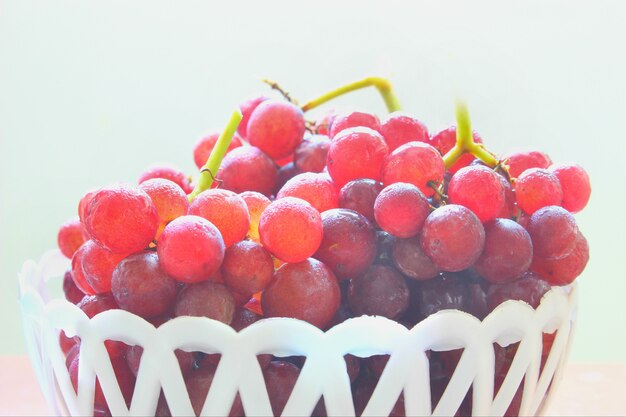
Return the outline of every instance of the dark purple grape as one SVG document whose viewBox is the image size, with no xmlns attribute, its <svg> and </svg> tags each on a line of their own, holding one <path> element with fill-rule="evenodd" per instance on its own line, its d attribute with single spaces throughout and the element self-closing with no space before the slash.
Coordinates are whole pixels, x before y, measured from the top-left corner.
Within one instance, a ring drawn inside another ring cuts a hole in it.
<svg viewBox="0 0 626 417">
<path fill-rule="evenodd" d="M 393 319 L 400 317 L 408 307 L 409 299 L 409 290 L 403 276 L 391 267 L 380 265 L 373 265 L 361 276 L 351 280 L 348 292 L 348 302 L 353 312 L 357 315 L 378 315 Z"/>
</svg>

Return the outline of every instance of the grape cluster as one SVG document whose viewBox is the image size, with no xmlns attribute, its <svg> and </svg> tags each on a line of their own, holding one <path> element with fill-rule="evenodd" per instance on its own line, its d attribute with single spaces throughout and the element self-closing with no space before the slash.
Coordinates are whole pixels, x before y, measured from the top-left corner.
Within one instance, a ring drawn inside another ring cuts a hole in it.
<svg viewBox="0 0 626 417">
<path fill-rule="evenodd" d="M 78 215 L 61 226 L 57 239 L 61 252 L 72 260 L 63 285 L 67 300 L 81 308 L 89 317 L 106 310 L 121 308 L 144 318 L 157 326 L 176 316 L 205 316 L 241 329 L 263 317 L 289 317 L 303 320 L 324 330 L 353 316 L 381 315 L 410 327 L 442 309 L 458 309 L 482 318 L 507 299 L 523 300 L 535 308 L 550 287 L 570 284 L 585 269 L 590 250 L 572 215 L 585 207 L 590 195 L 590 181 L 582 167 L 574 164 L 553 165 L 547 154 L 536 151 L 504 155 L 494 164 L 465 151 L 454 157 L 458 133 L 455 125 L 431 135 L 424 123 L 411 115 L 395 111 L 382 121 L 376 115 L 360 112 L 337 114 L 331 111 L 315 121 L 306 120 L 302 109 L 289 100 L 259 97 L 241 104 L 242 121 L 227 150 L 212 186 L 194 195 L 191 179 L 174 167 L 152 167 L 141 175 L 137 185 L 118 184 L 90 191 L 79 201 Z M 274 412 L 280 414 L 300 372 L 302 360 L 259 355 Z M 177 351 L 177 355 L 196 414 L 200 412 L 220 355 Z M 363 409 L 388 358 L 383 355 L 364 360 L 348 355 L 346 361 L 353 386 L 357 412 Z M 125 397 L 129 401 L 141 356 L 141 348 L 107 340 L 106 345 Z M 439 384 L 448 380 L 459 357 L 452 353 L 431 354 L 434 400 Z M 72 379 L 76 383 L 80 338 L 59 337 Z M 219 142 L 216 132 L 201 139 L 193 149 L 192 158 L 200 169 Z M 106 415 L 107 407 L 98 384 L 94 408 Z M 237 397 L 230 415 L 242 415 L 241 400 Z M 474 131 L 472 143 L 484 150 L 482 138 Z M 162 397 L 156 413 L 170 413 Z M 402 396 L 392 413 L 403 416 Z M 325 415 L 323 401 L 315 408 L 315 415 Z M 498 361 L 510 363 L 510 356 L 497 354 Z"/>
</svg>

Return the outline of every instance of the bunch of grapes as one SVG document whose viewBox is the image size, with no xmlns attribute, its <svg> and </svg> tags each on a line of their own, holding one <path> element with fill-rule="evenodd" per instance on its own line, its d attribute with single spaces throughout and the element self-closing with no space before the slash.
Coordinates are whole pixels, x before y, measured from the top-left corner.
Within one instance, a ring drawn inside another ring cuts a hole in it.
<svg viewBox="0 0 626 417">
<path fill-rule="evenodd" d="M 589 175 L 577 164 L 553 164 L 549 156 L 536 150 L 497 157 L 485 149 L 482 138 L 470 128 L 466 111 L 460 107 L 456 125 L 432 134 L 417 117 L 395 110 L 382 120 L 370 112 L 328 113 L 312 122 L 304 114 L 333 95 L 300 106 L 289 98 L 258 97 L 243 103 L 226 130 L 201 139 L 193 149 L 193 157 L 201 173 L 195 184 L 183 173 L 173 167 L 157 167 L 144 172 L 136 185 L 118 184 L 87 192 L 78 205 L 78 217 L 61 226 L 58 236 L 59 248 L 72 261 L 64 281 L 65 297 L 91 317 L 108 309 L 125 309 L 157 326 L 177 316 L 199 316 L 221 321 L 238 331 L 263 317 L 292 317 L 325 330 L 353 316 L 380 315 L 410 327 L 442 309 L 458 309 L 482 319 L 505 300 L 521 300 L 536 308 L 549 287 L 568 285 L 583 271 L 590 255 L 588 246 L 572 215 L 585 207 L 590 195 Z M 299 375 L 304 358 L 281 358 L 259 355 L 273 410 L 279 416 Z M 199 352 L 176 352 L 196 414 L 201 410 L 220 357 Z M 389 357 L 384 355 L 363 359 L 348 355 L 345 362 L 352 382 L 357 416 L 362 412 Z M 143 349 L 108 340 L 106 346 L 124 396 L 130 401 Z M 450 379 L 461 353 L 430 351 L 432 394 L 435 404 Z M 80 337 L 68 338 L 61 332 L 60 341 L 74 385 L 77 381 Z M 505 375 L 518 345 L 502 348 L 495 344 L 497 379 Z M 98 384 L 95 399 L 95 414 L 107 415 L 108 407 Z M 243 415 L 241 400 L 237 397 L 230 415 Z M 554 336 L 544 335 L 544 362 Z M 401 396 L 392 415 L 405 415 Z M 162 397 L 156 415 L 170 414 Z M 517 396 L 507 413 L 516 414 L 519 403 Z M 390 111 L 398 107 L 393 98 L 385 97 Z M 322 400 L 313 414 L 326 415 Z M 469 411 L 470 395 L 462 405 Z"/>
</svg>

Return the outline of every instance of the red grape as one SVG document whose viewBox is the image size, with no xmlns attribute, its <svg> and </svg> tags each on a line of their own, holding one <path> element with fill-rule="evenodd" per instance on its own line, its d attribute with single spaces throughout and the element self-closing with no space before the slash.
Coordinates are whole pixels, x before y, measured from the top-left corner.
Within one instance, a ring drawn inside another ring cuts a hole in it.
<svg viewBox="0 0 626 417">
<path fill-rule="evenodd" d="M 476 261 L 482 252 L 485 240 L 485 232 L 482 224 L 476 215 L 468 209 L 460 205 L 449 204 L 438 208 L 429 215 L 424 223 L 420 239 L 425 254 L 443 271 L 460 271 L 469 267 Z"/>
<path fill-rule="evenodd" d="M 502 303 L 508 300 L 519 300 L 525 302 L 535 309 L 538 307 L 542 298 L 550 289 L 550 285 L 532 272 L 527 272 L 516 280 L 508 283 L 491 285 L 488 290 L 487 296 L 488 306 L 490 311 L 494 309 Z"/>
<path fill-rule="evenodd" d="M 391 267 L 382 265 L 373 265 L 361 276 L 351 280 L 348 290 L 348 300 L 351 310 L 357 315 L 378 315 L 393 319 L 400 317 L 408 307 L 409 299 L 409 290 L 403 276 Z"/>
<path fill-rule="evenodd" d="M 557 177 L 546 169 L 532 168 L 523 172 L 517 179 L 515 184 L 515 188 L 517 203 L 520 208 L 528 214 L 532 214 L 539 209 L 546 206 L 555 205 L 560 205 L 562 200 L 562 191 L 561 186 Z"/>
<path fill-rule="evenodd" d="M 517 178 L 526 170 L 532 168 L 540 168 L 544 169 L 549 167 L 552 163 L 550 157 L 545 153 L 538 151 L 528 151 L 526 152 L 519 152 L 508 155 L 503 159 L 508 166 L 509 175 L 513 178 Z"/>
<path fill-rule="evenodd" d="M 177 184 L 187 194 L 191 193 L 193 190 L 190 177 L 175 167 L 166 165 L 155 166 L 145 171 L 140 177 L 138 183 L 140 184 L 150 179 L 157 178 L 167 179 Z"/>
<path fill-rule="evenodd" d="M 321 244 L 314 257 L 330 268 L 339 279 L 353 278 L 365 272 L 376 256 L 376 237 L 375 230 L 366 218 L 355 211 L 344 209 L 332 209 L 322 213 L 323 237 Z"/>
<path fill-rule="evenodd" d="M 403 182 L 412 184 L 416 186 L 428 197 L 433 195 L 434 191 L 428 183 L 437 186 L 443 182 L 445 168 L 443 160 L 441 156 L 437 150 L 431 146 L 422 142 L 410 142 L 399 147 L 390 154 L 386 159 L 383 174 L 383 182 L 385 186 L 398 182 Z"/>
<path fill-rule="evenodd" d="M 268 99 L 268 97 L 263 96 L 259 96 L 247 100 L 240 104 L 240 109 L 242 114 L 242 118 L 239 125 L 237 129 L 237 133 L 243 138 L 247 138 L 247 127 L 249 119 L 252 113 L 260 103 Z"/>
<path fill-rule="evenodd" d="M 371 222 L 375 222 L 374 207 L 376 198 L 380 193 L 384 187 L 380 182 L 370 179 L 363 178 L 354 180 L 349 182 L 340 189 L 338 202 L 339 207 L 353 210 L 363 215 Z"/>
<path fill-rule="evenodd" d="M 222 268 L 223 279 L 228 287 L 237 292 L 247 294 L 251 294 L 256 293 L 264 289 L 272 279 L 274 271 L 272 256 L 267 250 L 257 243 L 250 241 L 242 241 L 233 245 L 226 250 Z M 249 300 L 249 296 L 245 301 Z"/>
<path fill-rule="evenodd" d="M 377 116 L 368 113 L 358 112 L 353 112 L 348 114 L 338 115 L 334 117 L 330 126 L 329 136 L 333 138 L 346 129 L 358 127 L 363 127 L 368 128 L 380 133 L 380 122 Z"/>
<path fill-rule="evenodd" d="M 234 149 L 226 155 L 222 161 L 217 176 L 220 182 L 222 188 L 239 193 L 245 191 L 256 191 L 268 196 L 272 195 L 277 179 L 277 167 L 270 157 L 262 152 L 259 148 L 252 146 L 242 146 Z"/>
<path fill-rule="evenodd" d="M 199 194 L 190 204 L 188 212 L 191 215 L 199 216 L 208 220 L 217 227 L 221 234 L 226 248 L 239 241 L 245 238 L 250 226 L 250 219 L 246 203 L 241 197 L 232 191 L 220 189 L 210 189 Z"/>
<path fill-rule="evenodd" d="M 461 169 L 454 174 L 451 179 L 447 189 L 449 201 L 454 204 L 458 204 L 466 207 L 476 214 L 480 220 L 484 223 L 494 220 L 501 210 L 505 202 L 505 192 L 498 174 L 486 167 L 482 166 L 469 166 Z"/>
<path fill-rule="evenodd" d="M 247 236 L 258 243 L 260 240 L 258 227 L 259 228 L 260 217 L 265 209 L 271 202 L 267 197 L 260 193 L 252 191 L 248 191 L 238 194 L 245 201 L 250 217 L 250 225 Z"/>
<path fill-rule="evenodd" d="M 338 207 L 338 192 L 331 178 L 325 173 L 318 173 L 306 172 L 297 175 L 290 179 L 285 184 L 276 195 L 277 199 L 288 197 L 294 197 L 299 198 L 308 202 L 320 213 Z"/>
<path fill-rule="evenodd" d="M 169 223 L 164 230 L 157 248 L 160 263 L 165 272 L 175 279 L 185 283 L 192 283 L 207 280 L 218 271 L 223 260 L 225 248 L 222 237 L 218 229 L 210 222 L 202 217 L 186 215 L 178 218 Z"/>
<path fill-rule="evenodd" d="M 137 376 L 139 369 L 142 353 L 143 355 L 143 348 L 137 344 L 128 348 L 126 354 L 126 358 L 127 364 L 133 375 Z M 187 375 L 193 370 L 194 364 L 194 357 L 192 352 L 188 352 L 178 349 L 174 352 L 178 361 L 183 376 Z"/>
<path fill-rule="evenodd" d="M 401 112 L 394 112 L 388 115 L 387 119 L 382 122 L 380 130 L 391 152 L 400 146 L 409 142 L 416 141 L 425 142 L 429 142 L 429 135 L 428 130 L 424 123 L 409 115 Z"/>
<path fill-rule="evenodd" d="M 305 125 L 303 113 L 299 108 L 288 102 L 269 99 L 262 102 L 257 106 L 250 116 L 247 127 L 247 138 L 250 144 L 259 148 L 273 159 L 281 159 L 293 153 L 295 149 L 302 140 L 305 132 Z"/>
<path fill-rule="evenodd" d="M 119 262 L 127 256 L 127 254 L 114 253 L 102 247 L 90 239 L 84 246 L 84 251 L 82 259 L 82 269 L 86 280 L 94 291 L 99 294 L 108 293 L 111 291 L 111 282 L 113 271 Z"/>
<path fill-rule="evenodd" d="M 273 361 L 263 370 L 263 374 L 273 413 L 274 416 L 281 416 L 285 406 L 287 403 L 299 376 L 301 370 L 295 365 L 285 361 Z"/>
<path fill-rule="evenodd" d="M 275 272 L 273 280 L 265 290 L 261 301 L 264 314 L 268 317 L 290 317 L 306 321 L 320 328 L 325 328 L 331 321 L 340 304 L 340 289 L 336 278 L 330 269 L 321 262 L 315 259 L 310 258 L 302 262 L 285 264 Z"/>
<path fill-rule="evenodd" d="M 199 140 L 194 147 L 193 153 L 194 161 L 198 169 L 202 169 L 205 165 L 220 135 L 220 132 L 214 132 Z M 241 138 L 235 133 L 227 149 L 228 152 L 235 148 L 242 146 Z"/>
<path fill-rule="evenodd" d="M 237 308 L 234 313 L 233 318 L 230 324 L 233 329 L 239 332 L 250 325 L 256 322 L 263 317 L 245 308 Z M 263 369 L 267 367 L 271 361 L 274 355 L 268 354 L 261 354 L 257 355 L 257 359 L 261 368 Z"/>
<path fill-rule="evenodd" d="M 331 142 L 328 136 L 322 135 L 313 135 L 313 136 L 306 138 L 299 144 L 294 153 L 294 165 L 299 172 L 321 172 L 324 170 L 326 163 L 327 155 Z"/>
<path fill-rule="evenodd" d="M 442 310 L 454 309 L 462 311 L 466 311 L 468 306 L 469 294 L 465 278 L 463 274 L 446 272 L 435 278 L 421 282 L 418 290 L 414 295 L 417 299 L 417 305 L 420 313 L 423 317 L 427 317 Z"/>
<path fill-rule="evenodd" d="M 96 294 L 95 290 L 91 286 L 86 279 L 83 269 L 82 263 L 85 250 L 85 244 L 83 244 L 74 254 L 71 261 L 71 272 L 74 283 L 79 290 L 85 294 L 90 295 Z"/>
<path fill-rule="evenodd" d="M 85 313 L 88 318 L 92 318 L 99 313 L 110 310 L 119 309 L 119 307 L 114 298 L 110 295 L 86 295 L 77 306 Z M 110 358 L 116 358 L 125 354 L 127 346 L 125 343 L 119 341 L 107 340 L 104 343 Z"/>
<path fill-rule="evenodd" d="M 286 197 L 273 202 L 266 208 L 261 217 L 259 226 L 260 238 L 263 245 L 275 256 L 285 262 L 302 262 L 315 253 L 321 244 L 323 231 L 321 217 L 318 211 L 306 201 L 292 197 Z"/>
<path fill-rule="evenodd" d="M 63 280 L 63 288 L 65 299 L 73 304 L 78 304 L 82 299 L 85 295 L 76 285 L 73 277 L 71 268 L 65 272 Z"/>
<path fill-rule="evenodd" d="M 582 273 L 585 268 L 589 258 L 589 247 L 587 241 L 581 233 L 578 234 L 575 240 L 575 245 L 571 253 L 564 257 L 559 259 L 548 259 L 536 257 L 532 260 L 531 270 L 537 273 L 543 279 L 551 285 L 561 286 L 570 284 Z"/>
<path fill-rule="evenodd" d="M 376 221 L 381 228 L 394 236 L 402 238 L 407 238 L 417 235 L 420 231 L 426 219 L 430 212 L 430 206 L 426 198 L 419 188 L 412 184 L 399 182 L 390 185 L 383 189 L 377 197 L 374 206 L 374 212 Z"/>
<path fill-rule="evenodd" d="M 80 221 L 84 224 L 86 220 L 86 214 L 87 207 L 89 204 L 94 195 L 100 190 L 97 189 L 93 189 L 89 191 L 81 198 L 79 202 L 78 209 L 78 213 Z M 85 232 L 86 234 L 86 229 Z"/>
<path fill-rule="evenodd" d="M 558 206 L 547 206 L 538 210 L 531 215 L 527 227 L 528 231 L 532 240 L 534 251 L 534 256 L 542 258 L 553 259 L 558 259 L 567 256 L 573 249 L 576 244 L 576 238 L 579 232 L 575 219 L 568 211 Z"/>
<path fill-rule="evenodd" d="M 498 175 L 498 178 L 504 190 L 504 203 L 501 208 L 497 216 L 499 218 L 513 218 L 517 212 L 516 199 L 515 193 L 512 188 L 511 184 L 503 175 Z"/>
<path fill-rule="evenodd" d="M 573 213 L 579 212 L 587 205 L 591 192 L 590 180 L 586 171 L 580 166 L 576 164 L 569 164 L 565 165 L 559 165 L 550 167 L 550 171 L 557 177 L 561 186 L 563 193 L 563 197 L 561 205 L 567 210 Z"/>
<path fill-rule="evenodd" d="M 230 292 L 224 285 L 211 282 L 202 282 L 188 285 L 179 292 L 174 309 L 175 316 L 186 316 L 207 317 L 227 324 L 231 324 L 235 309 L 235 305 L 233 297 Z"/>
<path fill-rule="evenodd" d="M 424 253 L 420 243 L 419 236 L 406 239 L 395 239 L 392 245 L 391 256 L 396 267 L 406 276 L 419 280 L 424 280 L 433 278 L 438 275 L 439 269 Z"/>
<path fill-rule="evenodd" d="M 512 281 L 528 270 L 533 257 L 533 247 L 530 236 L 524 228 L 514 221 L 507 219 L 496 219 L 493 221 L 485 224 L 485 246 L 483 252 L 474 265 L 477 272 L 484 278 L 493 283 L 503 283 Z"/>
<path fill-rule="evenodd" d="M 62 329 L 59 333 L 59 343 L 61 350 L 66 357 L 68 357 L 71 351 L 75 346 L 80 344 L 80 338 L 76 337 L 68 337 Z"/>
<path fill-rule="evenodd" d="M 275 196 L 280 190 L 289 180 L 293 178 L 301 172 L 295 167 L 293 161 L 282 166 L 278 170 L 277 177 L 273 193 Z"/>
<path fill-rule="evenodd" d="M 126 254 L 141 250 L 147 247 L 153 240 L 157 231 L 159 221 L 157 211 L 148 194 L 137 187 L 120 184 L 101 188 L 93 197 L 88 205 L 85 226 L 92 240 L 113 252 Z"/>
<path fill-rule="evenodd" d="M 74 254 L 78 249 L 88 238 L 86 231 L 83 226 L 78 217 L 75 217 L 65 222 L 59 229 L 57 237 L 57 243 L 60 250 L 63 255 L 68 258 L 71 259 Z"/>
<path fill-rule="evenodd" d="M 342 187 L 349 181 L 360 178 L 370 178 L 379 181 L 382 177 L 382 171 L 388 151 L 387 145 L 379 133 L 371 129 L 358 127 L 345 130 L 333 138 L 327 156 L 327 168 L 330 175 L 338 187 Z"/>
<path fill-rule="evenodd" d="M 456 126 L 452 126 L 439 132 L 430 138 L 430 144 L 438 150 L 443 157 L 456 145 Z M 470 153 L 466 153 L 459 158 L 449 169 L 450 172 L 454 174 L 460 169 L 470 164 L 474 160 L 474 156 Z M 482 139 L 477 132 L 473 131 L 473 141 L 476 143 L 483 143 Z"/>
<path fill-rule="evenodd" d="M 159 178 L 155 178 L 146 181 L 140 184 L 139 188 L 146 192 L 150 197 L 157 211 L 159 222 L 157 232 L 154 240 L 158 240 L 163 230 L 168 223 L 176 218 L 187 214 L 189 204 L 187 196 L 181 187 L 169 180 Z"/>
<path fill-rule="evenodd" d="M 205 402 L 214 378 L 215 370 L 215 366 L 201 366 L 201 367 L 188 374 L 185 379 L 186 386 L 195 416 L 200 416 Z M 237 394 L 234 400 L 229 416 L 237 416 L 238 417 L 243 415 L 243 406 L 239 394 Z"/>
</svg>

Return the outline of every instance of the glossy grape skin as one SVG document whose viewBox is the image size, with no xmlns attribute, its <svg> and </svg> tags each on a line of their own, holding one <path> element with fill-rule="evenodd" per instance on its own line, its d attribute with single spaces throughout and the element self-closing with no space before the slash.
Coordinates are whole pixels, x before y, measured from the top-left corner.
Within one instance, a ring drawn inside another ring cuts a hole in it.
<svg viewBox="0 0 626 417">
<path fill-rule="evenodd" d="M 420 313 L 422 317 L 427 317 L 442 310 L 453 309 L 463 311 L 467 310 L 469 295 L 468 289 L 463 274 L 446 272 L 435 278 L 421 282 L 419 286 L 419 291 L 415 293 L 418 300 L 417 305 Z"/>
<path fill-rule="evenodd" d="M 240 104 L 239 108 L 242 114 L 242 118 L 238 127 L 237 128 L 237 133 L 243 138 L 247 138 L 247 128 L 248 122 L 252 113 L 260 103 L 269 99 L 268 97 L 262 96 L 257 96 L 249 99 Z"/>
<path fill-rule="evenodd" d="M 589 249 L 588 242 L 580 232 L 575 239 L 575 245 L 572 251 L 564 257 L 559 259 L 547 259 L 537 257 L 533 258 L 530 269 L 551 285 L 561 286 L 570 284 L 583 272 L 589 259 Z"/>
<path fill-rule="evenodd" d="M 300 369 L 295 365 L 286 361 L 273 361 L 263 370 L 263 374 L 270 402 L 274 416 L 280 416 L 282 413 L 300 374 Z"/>
<path fill-rule="evenodd" d="M 167 179 L 175 183 L 187 194 L 191 193 L 193 189 L 190 178 L 184 172 L 173 166 L 164 165 L 162 166 L 153 166 L 142 173 L 138 181 L 138 185 L 150 179 L 157 178 Z"/>
<path fill-rule="evenodd" d="M 188 214 L 202 217 L 211 222 L 220 231 L 226 248 L 228 248 L 237 242 L 243 240 L 249 231 L 250 223 L 250 218 L 246 203 L 241 197 L 232 191 L 220 189 L 210 189 L 200 193 L 191 203 L 189 206 Z"/>
<path fill-rule="evenodd" d="M 297 175 L 287 181 L 276 195 L 276 199 L 280 199 L 286 197 L 294 197 L 299 198 L 308 202 L 320 213 L 338 207 L 338 192 L 331 178 L 325 173 L 318 173 L 306 172 Z"/>
<path fill-rule="evenodd" d="M 420 232 L 424 223 L 430 212 L 430 206 L 426 198 L 419 188 L 412 184 L 399 182 L 400 183 L 394 183 L 384 188 L 376 198 L 374 206 L 374 213 L 376 221 L 381 228 L 387 232 L 399 238 L 407 238 L 415 236 Z"/>
<path fill-rule="evenodd" d="M 487 293 L 487 299 L 489 311 L 491 311 L 504 302 L 508 300 L 519 300 L 525 302 L 535 309 L 538 307 L 542 298 L 550 289 L 550 285 L 533 272 L 526 272 L 519 278 L 511 282 L 504 284 L 495 284 L 490 286 Z"/>
<path fill-rule="evenodd" d="M 438 208 L 429 215 L 424 223 L 420 236 L 422 248 L 425 254 L 443 271 L 460 271 L 473 265 L 482 252 L 485 240 L 485 234 L 483 226 L 477 216 L 468 209 L 462 206 L 449 204 Z"/>
<path fill-rule="evenodd" d="M 439 269 L 424 253 L 421 246 L 419 236 L 406 239 L 394 239 L 391 249 L 391 256 L 395 266 L 405 275 L 416 280 L 424 280 L 436 277 L 439 273 Z"/>
<path fill-rule="evenodd" d="M 393 319 L 400 317 L 408 307 L 409 301 L 409 290 L 403 276 L 391 267 L 382 265 L 373 265 L 361 276 L 351 280 L 348 290 L 348 302 L 353 312 L 357 315 L 378 315 Z"/>
<path fill-rule="evenodd" d="M 86 315 L 89 319 L 102 312 L 110 310 L 120 309 L 114 298 L 110 295 L 87 295 L 77 305 Z M 119 357 L 125 354 L 127 345 L 120 341 L 106 340 L 104 344 L 110 357 L 115 358 Z"/>
<path fill-rule="evenodd" d="M 294 157 L 293 161 L 296 168 L 299 172 L 314 172 L 318 173 L 324 170 L 326 163 L 327 155 L 331 142 L 329 137 L 324 135 L 313 135 L 302 141 L 294 151 Z"/>
<path fill-rule="evenodd" d="M 338 279 L 346 279 L 353 278 L 365 272 L 373 261 L 376 255 L 376 237 L 375 230 L 366 218 L 355 211 L 344 209 L 332 209 L 322 213 L 323 238 L 319 248 L 313 257 L 321 261 L 332 270 Z"/>
<path fill-rule="evenodd" d="M 233 297 L 228 289 L 224 285 L 211 282 L 202 282 L 195 284 L 191 284 L 187 286 L 180 291 L 176 300 L 174 310 L 175 316 L 186 316 L 207 317 L 227 324 L 231 324 L 235 309 L 235 303 Z"/>
<path fill-rule="evenodd" d="M 222 272 L 224 281 L 228 287 L 237 292 L 247 294 L 253 294 L 263 290 L 269 283 L 273 277 L 274 267 L 271 254 L 259 244 L 251 241 L 240 241 L 227 249 L 222 266 Z"/>
<path fill-rule="evenodd" d="M 340 115 L 334 117 L 330 126 L 329 137 L 334 138 L 345 129 L 360 127 L 368 128 L 380 133 L 380 122 L 377 116 L 368 113 L 360 112 L 354 112 Z"/>
<path fill-rule="evenodd" d="M 377 251 L 377 255 L 374 264 L 393 265 L 392 254 L 392 248 L 394 243 L 397 238 L 387 232 L 380 230 L 376 230 Z"/>
<path fill-rule="evenodd" d="M 60 250 L 63 255 L 68 258 L 71 259 L 74 254 L 78 249 L 88 238 L 86 230 L 78 217 L 70 219 L 60 226 L 57 236 L 57 243 Z"/>
<path fill-rule="evenodd" d="M 277 179 L 277 174 L 278 170 L 272 159 L 258 148 L 253 146 L 243 146 L 234 149 L 226 155 L 222 161 L 217 176 L 219 180 L 221 188 L 233 191 L 239 193 L 246 191 L 256 191 L 267 196 L 272 195 Z"/>
<path fill-rule="evenodd" d="M 194 162 L 198 169 L 202 169 L 205 165 L 220 135 L 220 132 L 214 132 L 200 139 L 195 145 L 193 151 Z M 238 147 L 243 146 L 240 137 L 235 133 L 227 149 L 227 152 Z"/>
<path fill-rule="evenodd" d="M 563 164 L 561 165 L 551 166 L 550 170 L 558 179 L 563 192 L 563 196 L 561 204 L 564 208 L 572 213 L 576 213 L 584 209 L 588 202 L 590 197 L 591 191 L 590 179 L 587 173 L 580 165 L 574 164 Z"/>
<path fill-rule="evenodd" d="M 433 135 L 430 140 L 430 144 L 438 150 L 443 157 L 453 148 L 456 143 L 456 126 L 451 126 Z M 472 154 L 466 153 L 459 158 L 448 170 L 453 174 L 462 168 L 469 165 L 474 160 L 474 156 Z M 483 141 L 479 134 L 473 130 L 472 135 L 474 143 L 483 143 Z"/>
<path fill-rule="evenodd" d="M 85 244 L 83 244 L 74 254 L 71 261 L 71 273 L 74 283 L 79 290 L 83 293 L 87 295 L 92 295 L 96 294 L 95 290 L 91 286 L 86 279 L 83 269 L 82 262 L 85 250 Z"/>
<path fill-rule="evenodd" d="M 160 265 L 168 275 L 177 280 L 186 283 L 194 283 L 210 279 L 219 269 L 223 261 L 225 246 L 219 230 L 207 220 L 201 217 L 188 215 L 177 218 L 166 226 L 157 247 Z"/>
<path fill-rule="evenodd" d="M 186 214 L 189 206 L 189 202 L 185 191 L 178 185 L 170 180 L 159 178 L 147 180 L 140 184 L 138 187 L 148 194 L 154 205 L 157 211 L 158 219 L 158 227 L 154 240 L 158 240 L 165 226 L 171 221 Z"/>
<path fill-rule="evenodd" d="M 428 142 L 430 139 L 428 130 L 424 123 L 409 115 L 399 111 L 397 111 L 389 114 L 385 120 L 381 124 L 380 131 L 384 138 L 391 152 L 403 144 L 414 141 Z"/>
<path fill-rule="evenodd" d="M 433 147 L 423 142 L 409 142 L 399 147 L 389 154 L 385 161 L 383 172 L 383 185 L 388 186 L 394 183 L 400 182 L 413 184 L 417 187 L 428 197 L 433 195 L 434 191 L 429 184 L 433 184 L 437 186 L 442 183 L 444 178 L 445 166 L 442 158 L 438 151 Z"/>
<path fill-rule="evenodd" d="M 453 175 L 448 186 L 447 191 L 449 202 L 453 204 L 458 204 L 469 208 L 484 223 L 494 220 L 502 209 L 505 202 L 505 191 L 498 174 L 486 167 L 480 166 L 469 166 L 460 169 Z"/>
<path fill-rule="evenodd" d="M 368 178 L 381 181 L 383 170 L 388 149 L 383 137 L 377 132 L 368 128 L 358 127 L 344 130 L 333 138 L 327 156 L 327 166 L 328 172 L 338 188 L 343 187 L 347 182 L 360 178 Z"/>
<path fill-rule="evenodd" d="M 151 318 L 165 313 L 171 310 L 178 291 L 176 281 L 167 275 L 160 265 L 157 254 L 152 251 L 143 251 L 129 256 L 121 261 L 113 271 L 111 292 L 119 306 L 123 309 L 145 318 Z"/>
<path fill-rule="evenodd" d="M 329 268 L 321 262 L 312 257 L 302 262 L 296 263 L 287 263 L 276 270 L 273 280 L 265 290 L 261 302 L 263 311 L 266 317 L 290 317 L 306 321 L 322 329 L 329 324 L 339 307 L 341 294 L 340 289 L 335 276 Z"/>
<path fill-rule="evenodd" d="M 370 179 L 363 178 L 351 181 L 344 185 L 340 190 L 338 200 L 339 207 L 356 211 L 367 218 L 371 222 L 375 222 L 374 205 L 376 198 L 380 193 L 384 187 L 380 182 Z"/>
<path fill-rule="evenodd" d="M 529 269 L 533 254 L 533 247 L 530 236 L 524 228 L 514 221 L 507 219 L 497 219 L 484 225 L 485 229 L 485 246 L 483 252 L 476 262 L 474 267 L 479 274 L 488 281 L 498 284 L 512 281 Z"/>
<path fill-rule="evenodd" d="M 516 197 L 510 182 L 502 175 L 498 175 L 498 178 L 503 188 L 504 192 L 504 203 L 501 208 L 496 217 L 499 218 L 507 218 L 512 219 L 516 214 L 518 210 L 516 203 Z"/>
<path fill-rule="evenodd" d="M 73 304 L 78 304 L 82 299 L 86 295 L 76 285 L 73 278 L 71 267 L 64 273 L 63 284 L 63 290 L 65 299 Z"/>
<path fill-rule="evenodd" d="M 113 271 L 119 262 L 127 256 L 127 254 L 114 253 L 102 247 L 93 241 L 89 239 L 84 245 L 84 250 L 82 260 L 82 268 L 85 279 L 93 290 L 99 294 L 109 293 L 111 290 L 111 282 Z"/>
<path fill-rule="evenodd" d="M 260 242 L 260 238 L 258 229 L 261 215 L 265 209 L 271 202 L 266 196 L 260 193 L 252 191 L 248 191 L 238 194 L 243 199 L 247 206 L 250 218 L 250 227 L 248 231 L 247 237 L 256 242 Z"/>
<path fill-rule="evenodd" d="M 321 243 L 323 230 L 321 217 L 318 211 L 307 202 L 301 199 L 292 197 L 286 197 L 273 202 L 266 208 L 261 217 L 259 227 L 260 238 L 263 246 L 279 259 L 285 262 L 300 262 L 305 260 L 316 252 Z"/>
<path fill-rule="evenodd" d="M 516 152 L 504 157 L 503 159 L 508 166 L 508 171 L 511 178 L 518 178 L 526 169 L 536 168 L 547 169 L 552 163 L 550 157 L 545 153 L 538 151 L 527 151 L 525 152 Z"/>
<path fill-rule="evenodd" d="M 559 259 L 564 257 L 571 253 L 576 243 L 576 238 L 579 233 L 579 229 L 573 216 L 566 210 L 558 206 L 547 206 L 538 210 L 531 215 L 527 227 L 526 227 L 532 240 L 534 251 L 534 256 L 542 258 L 553 259 Z"/>
<path fill-rule="evenodd" d="M 250 144 L 259 148 L 269 156 L 275 160 L 283 158 L 293 153 L 296 148 L 303 138 L 305 131 L 305 125 L 303 113 L 298 107 L 288 102 L 269 99 L 262 102 L 257 106 L 250 116 L 247 126 L 247 139 Z"/>
<path fill-rule="evenodd" d="M 540 208 L 553 205 L 560 206 L 562 199 L 562 191 L 561 186 L 557 177 L 546 169 L 532 168 L 523 172 L 518 178 L 515 184 L 516 200 L 520 209 L 529 214 L 532 214 Z"/>
<path fill-rule="evenodd" d="M 112 252 L 126 254 L 144 249 L 151 243 L 156 234 L 159 221 L 157 211 L 148 194 L 137 187 L 121 184 L 101 188 L 90 201 L 86 211 L 85 227 L 91 239 Z"/>
<path fill-rule="evenodd" d="M 84 225 L 86 218 L 86 214 L 87 207 L 93 197 L 100 189 L 92 189 L 83 195 L 79 202 L 78 209 L 78 213 L 80 221 Z M 85 241 L 88 237 L 87 235 Z M 86 236 L 87 234 L 85 229 Z"/>
</svg>

